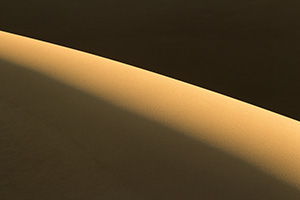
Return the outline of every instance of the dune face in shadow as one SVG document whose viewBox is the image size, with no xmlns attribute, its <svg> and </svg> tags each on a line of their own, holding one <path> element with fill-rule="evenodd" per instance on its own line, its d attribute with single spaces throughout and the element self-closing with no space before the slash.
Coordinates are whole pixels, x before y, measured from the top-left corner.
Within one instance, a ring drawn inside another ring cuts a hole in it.
<svg viewBox="0 0 300 200">
<path fill-rule="evenodd" d="M 3 61 L 1 61 L 0 86 L 0 160 L 0 199 L 174 199 L 296 199 L 300 199 L 300 191 L 270 176 L 243 162 L 209 146 L 159 124 L 119 108 L 88 94 L 65 85 L 40 74 Z"/>
<path fill-rule="evenodd" d="M 87 0 L 65 1 L 58 0 L 44 1 L 30 0 L 17 2 L 7 0 L 1 2 L 0 13 L 2 31 L 3 30 L 78 49 L 107 57 L 163 74 L 234 97 L 285 115 L 300 120 L 300 110 L 299 106 L 300 98 L 299 66 L 300 62 L 299 51 L 300 1 L 296 0 L 273 1 L 267 0 L 248 1 L 232 0 L 223 1 L 215 0 L 188 1 L 160 0 L 148 0 L 142 2 L 137 0 L 123 1 L 95 1 Z"/>
<path fill-rule="evenodd" d="M 300 189 L 300 156 L 299 152 L 300 140 L 300 122 L 289 118 L 226 96 L 177 80 L 135 67 L 101 57 L 56 45 L 4 32 L 0 33 L 0 58 L 28 69 L 41 73 L 62 83 L 78 89 L 93 96 L 125 109 L 138 115 L 157 122 L 174 130 L 242 159 L 272 175 Z"/>
</svg>

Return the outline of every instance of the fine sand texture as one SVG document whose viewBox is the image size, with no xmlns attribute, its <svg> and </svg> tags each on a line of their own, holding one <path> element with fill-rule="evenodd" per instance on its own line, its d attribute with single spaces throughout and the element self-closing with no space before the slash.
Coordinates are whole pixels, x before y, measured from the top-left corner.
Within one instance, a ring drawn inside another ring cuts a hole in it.
<svg viewBox="0 0 300 200">
<path fill-rule="evenodd" d="M 193 85 L 101 57 L 56 45 L 0 31 L 0 199 L 233 199 L 300 199 L 300 123 L 292 119 Z"/>
</svg>

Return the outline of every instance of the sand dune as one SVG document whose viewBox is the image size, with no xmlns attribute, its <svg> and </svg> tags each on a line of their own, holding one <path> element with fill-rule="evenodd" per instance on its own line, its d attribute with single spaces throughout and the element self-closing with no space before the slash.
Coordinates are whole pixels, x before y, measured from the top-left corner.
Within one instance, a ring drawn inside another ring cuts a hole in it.
<svg viewBox="0 0 300 200">
<path fill-rule="evenodd" d="M 0 77 L 1 135 L 0 156 L 3 161 L 0 167 L 0 195 L 1 199 L 100 199 L 274 199 L 300 199 L 300 122 L 286 117 L 196 86 L 108 59 L 71 49 L 3 32 L 0 32 L 0 60 L 1 72 Z"/>
</svg>

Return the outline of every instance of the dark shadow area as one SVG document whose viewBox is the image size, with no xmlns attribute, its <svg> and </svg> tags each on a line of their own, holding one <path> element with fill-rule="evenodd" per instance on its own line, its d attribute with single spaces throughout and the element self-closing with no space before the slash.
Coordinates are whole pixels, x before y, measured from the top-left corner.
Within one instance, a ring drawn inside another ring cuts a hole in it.
<svg viewBox="0 0 300 200">
<path fill-rule="evenodd" d="M 0 29 L 7 31 L 89 52 L 156 72 L 215 91 L 248 102 L 295 119 L 300 120 L 300 83 L 299 79 L 300 69 L 300 58 L 299 54 L 300 40 L 300 21 L 300 0 L 198 0 L 109 0 L 25 0 L 2 0 L 0 7 Z"/>
<path fill-rule="evenodd" d="M 137 199 L 198 199 L 213 200 L 217 199 L 256 200 L 298 200 L 300 196 L 300 191 L 274 178 L 239 160 L 200 142 L 187 137 L 181 133 L 167 128 L 159 124 L 123 110 L 106 102 L 32 71 L 5 62 L 0 60 L 0 195 L 0 199 L 6 200 L 29 199 Z"/>
</svg>

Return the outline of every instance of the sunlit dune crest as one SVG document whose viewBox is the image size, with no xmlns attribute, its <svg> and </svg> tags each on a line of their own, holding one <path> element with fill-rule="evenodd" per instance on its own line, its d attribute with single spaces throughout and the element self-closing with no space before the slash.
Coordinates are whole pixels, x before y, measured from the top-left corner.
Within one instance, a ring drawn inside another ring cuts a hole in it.
<svg viewBox="0 0 300 200">
<path fill-rule="evenodd" d="M 234 156 L 238 157 L 272 175 L 300 189 L 300 122 L 278 114 L 214 92 L 180 81 L 132 66 L 94 55 L 72 49 L 0 31 L 0 59 L 43 74 L 70 86 L 83 91 L 124 109 L 161 124 L 195 139 L 217 148 Z"/>
</svg>

